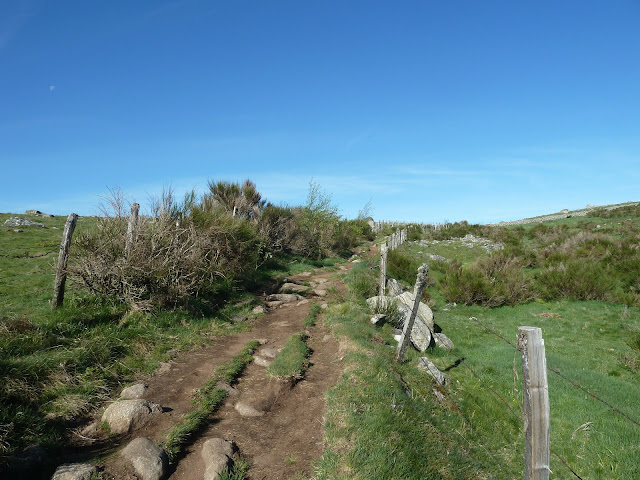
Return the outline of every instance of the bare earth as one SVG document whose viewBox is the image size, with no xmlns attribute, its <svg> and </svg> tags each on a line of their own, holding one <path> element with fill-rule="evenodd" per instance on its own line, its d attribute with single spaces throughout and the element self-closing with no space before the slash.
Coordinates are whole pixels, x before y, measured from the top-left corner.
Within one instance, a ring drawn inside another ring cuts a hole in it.
<svg viewBox="0 0 640 480">
<path fill-rule="evenodd" d="M 312 462 L 321 458 L 324 449 L 323 430 L 325 406 L 324 392 L 335 384 L 342 369 L 337 342 L 325 326 L 322 314 L 314 327 L 305 329 L 309 337 L 308 344 L 313 352 L 310 359 L 312 364 L 304 379 L 292 386 L 269 377 L 265 368 L 251 362 L 236 386 L 237 392 L 229 395 L 225 404 L 214 416 L 210 425 L 188 449 L 169 478 L 185 480 L 202 479 L 205 470 L 199 453 L 205 440 L 212 437 L 220 437 L 237 443 L 240 455 L 250 463 L 249 478 L 253 480 L 273 480 L 309 477 L 313 470 Z M 305 330 L 303 322 L 313 301 L 324 303 L 329 298 L 310 298 L 308 302 L 297 302 L 275 309 L 254 322 L 251 331 L 230 335 L 213 340 L 210 346 L 195 352 L 187 352 L 176 357 L 169 366 L 149 377 L 140 380 L 149 386 L 144 398 L 171 410 L 155 417 L 141 429 L 117 440 L 121 448 L 134 438 L 147 437 L 158 442 L 165 440 L 167 433 L 185 413 L 193 410 L 192 399 L 194 394 L 214 373 L 219 366 L 228 362 L 252 339 L 264 339 L 268 342 L 260 348 L 281 348 L 290 335 Z M 117 454 L 105 460 L 105 474 L 115 479 L 133 480 L 138 478 L 130 467 L 126 466 Z M 342 291 L 344 287 L 332 272 L 319 272 L 310 277 L 290 277 L 306 281 L 329 280 L 322 288 L 333 286 Z M 239 400 L 265 413 L 259 417 L 242 417 L 233 407 Z"/>
</svg>

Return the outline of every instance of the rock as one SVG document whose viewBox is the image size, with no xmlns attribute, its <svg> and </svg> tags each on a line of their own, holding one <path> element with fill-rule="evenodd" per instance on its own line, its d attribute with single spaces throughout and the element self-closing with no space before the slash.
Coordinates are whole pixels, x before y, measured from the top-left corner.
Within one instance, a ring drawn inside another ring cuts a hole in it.
<svg viewBox="0 0 640 480">
<path fill-rule="evenodd" d="M 263 314 L 267 313 L 267 309 L 264 305 L 260 305 L 253 308 L 252 311 L 253 314 Z"/>
<path fill-rule="evenodd" d="M 450 382 L 450 378 L 445 374 L 438 369 L 427 357 L 421 357 L 418 362 L 417 368 L 424 371 L 428 374 L 439 384 L 443 386 Z"/>
<path fill-rule="evenodd" d="M 278 353 L 279 353 L 277 349 L 273 348 L 263 348 L 257 353 L 262 356 L 267 358 L 274 359 L 277 357 Z"/>
<path fill-rule="evenodd" d="M 255 357 L 254 355 L 254 363 L 259 366 L 265 367 L 265 368 L 270 366 L 273 362 L 273 361 L 264 357 L 256 355 Z"/>
<path fill-rule="evenodd" d="M 30 220 L 19 217 L 11 217 L 5 221 L 4 225 L 8 227 L 31 226 L 36 226 L 40 228 L 45 228 L 44 224 L 40 223 L 34 222 Z"/>
<path fill-rule="evenodd" d="M 272 309 L 278 308 L 279 306 L 283 305 L 284 302 L 280 301 L 267 301 L 266 304 L 267 308 Z"/>
<path fill-rule="evenodd" d="M 165 451 L 154 442 L 147 438 L 141 437 L 133 440 L 122 450 L 121 455 L 130 462 L 138 475 L 144 480 L 160 480 L 166 475 L 168 468 L 168 461 Z"/>
<path fill-rule="evenodd" d="M 147 389 L 147 385 L 141 384 L 136 384 L 123 389 L 120 395 L 120 399 L 139 399 L 143 398 L 145 393 Z"/>
<path fill-rule="evenodd" d="M 308 272 L 303 272 L 297 275 L 300 277 L 310 277 L 312 274 L 312 272 L 306 271 Z"/>
<path fill-rule="evenodd" d="M 94 465 L 79 463 L 73 463 L 69 464 L 64 464 L 58 467 L 50 480 L 90 480 L 93 475 L 97 473 L 97 469 Z"/>
<path fill-rule="evenodd" d="M 396 279 L 390 278 L 387 281 L 386 290 L 387 288 L 387 295 L 393 297 L 397 296 L 403 293 L 402 287 L 400 285 Z"/>
<path fill-rule="evenodd" d="M 232 442 L 227 441 L 221 438 L 211 438 L 204 442 L 201 452 L 201 456 L 205 466 L 204 480 L 219 480 L 220 476 L 230 468 L 233 464 L 233 456 L 237 449 L 236 445 Z"/>
<path fill-rule="evenodd" d="M 380 326 L 384 324 L 387 318 L 387 315 L 383 314 L 376 314 L 371 317 L 370 321 L 373 325 Z"/>
<path fill-rule="evenodd" d="M 354 264 L 363 262 L 364 261 L 360 259 L 356 259 L 351 262 L 352 263 Z"/>
<path fill-rule="evenodd" d="M 327 295 L 328 293 L 328 291 L 323 289 L 314 289 L 313 292 L 316 296 L 323 297 Z"/>
<path fill-rule="evenodd" d="M 259 338 L 255 340 L 261 345 L 264 345 L 270 342 L 269 341 L 269 340 L 265 338 Z"/>
<path fill-rule="evenodd" d="M 444 334 L 442 333 L 434 333 L 433 336 L 435 343 L 438 347 L 442 348 L 448 351 L 453 350 L 454 346 L 453 342 Z"/>
<path fill-rule="evenodd" d="M 49 218 L 54 218 L 54 215 L 44 213 L 40 211 L 36 210 L 26 210 L 25 213 L 25 215 L 34 215 Z"/>
<path fill-rule="evenodd" d="M 308 299 L 303 299 L 305 300 L 302 300 L 295 305 L 297 306 L 299 306 L 310 303 Z"/>
<path fill-rule="evenodd" d="M 91 438 L 98 433 L 99 423 L 98 421 L 94 421 L 88 424 L 80 430 L 80 434 L 83 436 Z"/>
<path fill-rule="evenodd" d="M 159 366 L 155 373 L 156 374 L 161 375 L 167 373 L 171 370 L 172 364 L 169 362 L 160 362 Z"/>
<path fill-rule="evenodd" d="M 426 256 L 428 259 L 437 261 L 448 262 L 448 260 L 444 257 L 439 255 L 428 253 L 427 252 Z"/>
<path fill-rule="evenodd" d="M 294 293 L 286 294 L 281 293 L 277 294 L 272 294 L 267 297 L 267 300 L 272 301 L 278 301 L 286 303 L 298 301 L 305 299 L 301 295 Z"/>
<path fill-rule="evenodd" d="M 237 402 L 234 407 L 239 414 L 244 417 L 252 417 L 263 416 L 264 412 L 258 410 L 251 406 L 241 402 Z"/>
<path fill-rule="evenodd" d="M 110 431 L 117 434 L 124 433 L 129 433 L 145 423 L 151 416 L 162 412 L 161 406 L 143 399 L 133 399 L 129 400 L 123 400 L 117 401 L 110 405 L 105 411 L 101 420 L 109 425 Z"/>
<path fill-rule="evenodd" d="M 396 303 L 394 297 L 388 296 L 375 296 L 367 299 L 366 302 L 369 308 L 372 313 L 377 313 L 382 310 L 386 311 L 390 308 Z"/>
<path fill-rule="evenodd" d="M 239 395 L 239 390 L 238 390 L 227 383 L 221 381 L 216 384 L 216 388 L 218 388 L 226 391 L 227 392 L 229 397 L 233 397 Z"/>
<path fill-rule="evenodd" d="M 322 303 L 324 304 L 321 304 L 320 308 L 324 309 L 328 309 L 329 307 L 330 306 L 326 303 Z"/>
<path fill-rule="evenodd" d="M 24 231 L 21 229 L 13 229 L 12 231 L 16 233 L 21 233 Z"/>
<path fill-rule="evenodd" d="M 433 314 L 431 309 L 424 303 L 420 302 L 416 318 L 420 318 L 429 328 L 431 330 L 433 330 L 434 326 Z M 411 310 L 415 301 L 415 295 L 411 292 L 406 292 L 396 297 L 395 298 L 399 301 L 397 302 L 405 305 Z"/>
<path fill-rule="evenodd" d="M 307 291 L 308 287 L 304 286 L 305 285 L 300 285 L 293 283 L 287 282 L 282 285 L 278 291 L 282 294 L 283 293 L 303 293 Z"/>
</svg>

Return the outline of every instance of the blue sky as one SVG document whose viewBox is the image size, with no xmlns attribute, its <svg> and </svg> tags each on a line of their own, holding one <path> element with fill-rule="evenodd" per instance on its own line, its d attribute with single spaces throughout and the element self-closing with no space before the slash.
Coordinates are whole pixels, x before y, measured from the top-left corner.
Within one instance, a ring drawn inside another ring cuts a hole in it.
<svg viewBox="0 0 640 480">
<path fill-rule="evenodd" d="M 374 218 L 432 222 L 462 220 L 492 222 L 596 205 L 640 199 L 640 2 L 630 1 L 310 1 L 181 0 L 165 1 L 56 1 L 2 0 L 0 8 L 0 212 L 19 212 L 33 208 L 60 215 L 96 213 L 100 198 L 116 187 L 141 203 L 170 185 L 178 195 L 192 187 L 202 193 L 208 180 L 241 181 L 250 177 L 270 202 L 303 204 L 311 178 L 330 194 L 344 216 L 353 217 L 370 200 Z"/>
</svg>

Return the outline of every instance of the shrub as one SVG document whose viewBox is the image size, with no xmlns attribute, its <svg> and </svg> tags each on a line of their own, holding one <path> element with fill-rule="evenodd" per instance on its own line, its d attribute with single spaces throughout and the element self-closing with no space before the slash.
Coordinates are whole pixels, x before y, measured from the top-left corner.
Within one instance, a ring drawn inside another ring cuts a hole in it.
<svg viewBox="0 0 640 480">
<path fill-rule="evenodd" d="M 568 298 L 579 300 L 604 300 L 615 284 L 611 276 L 600 264 L 587 259 L 570 259 L 556 265 L 550 266 L 539 272 L 536 278 L 542 296 L 547 299 Z"/>
</svg>

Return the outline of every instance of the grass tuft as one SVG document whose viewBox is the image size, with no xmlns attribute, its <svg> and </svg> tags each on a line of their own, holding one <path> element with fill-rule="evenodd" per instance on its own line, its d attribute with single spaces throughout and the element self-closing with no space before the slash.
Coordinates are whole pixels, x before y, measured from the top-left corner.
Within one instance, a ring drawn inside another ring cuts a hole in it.
<svg viewBox="0 0 640 480">
<path fill-rule="evenodd" d="M 298 380 L 304 377 L 305 372 L 309 366 L 309 358 L 311 350 L 306 343 L 307 337 L 304 333 L 297 333 L 288 338 L 283 348 L 274 361 L 268 368 L 268 373 L 273 376 L 282 379 L 290 378 L 294 380 Z"/>
</svg>

